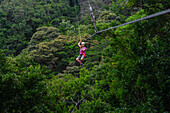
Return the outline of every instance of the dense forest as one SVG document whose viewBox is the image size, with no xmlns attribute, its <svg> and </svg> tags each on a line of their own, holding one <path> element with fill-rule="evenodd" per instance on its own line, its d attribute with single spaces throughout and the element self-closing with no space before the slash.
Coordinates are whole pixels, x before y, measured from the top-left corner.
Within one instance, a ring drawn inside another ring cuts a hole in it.
<svg viewBox="0 0 170 113">
<path fill-rule="evenodd" d="M 84 66 L 82 69 L 76 59 L 79 54 L 79 50 L 78 43 L 80 39 L 84 40 L 95 32 L 92 20 L 90 14 L 89 3 L 91 4 L 95 18 L 96 27 L 100 31 L 118 25 L 138 19 L 159 12 L 166 10 L 170 8 L 170 4 L 169 0 L 0 0 L 0 98 L 0 113 L 70 113 L 128 113 L 135 112 L 147 113 L 152 112 L 169 113 L 170 95 L 169 85 L 170 81 L 169 72 L 169 58 L 170 15 L 166 14 L 103 32 L 99 33 L 85 41 L 85 46 L 87 47 L 86 56 L 84 59 Z"/>
</svg>

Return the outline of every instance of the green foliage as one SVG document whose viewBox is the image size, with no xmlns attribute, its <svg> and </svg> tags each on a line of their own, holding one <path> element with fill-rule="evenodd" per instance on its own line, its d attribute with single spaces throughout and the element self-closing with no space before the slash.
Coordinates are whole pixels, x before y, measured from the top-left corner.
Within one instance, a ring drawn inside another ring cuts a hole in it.
<svg viewBox="0 0 170 113">
<path fill-rule="evenodd" d="M 27 55 L 26 53 L 23 53 L 15 58 L 9 57 L 5 57 L 4 53 L 0 53 L 2 59 L 0 63 L 1 68 L 0 73 L 0 85 L 1 83 L 0 92 L 1 97 L 0 102 L 1 100 L 0 107 L 1 105 L 0 111 L 3 112 L 46 112 L 49 110 L 47 109 L 48 101 L 46 94 L 46 90 L 47 91 L 44 83 L 43 82 L 47 77 L 48 79 L 48 72 L 45 67 L 41 67 L 40 65 L 35 65 Z"/>
<path fill-rule="evenodd" d="M 3 50 L 0 49 L 0 60 L 1 58 L 0 63 L 0 74 L 1 74 L 5 73 L 6 69 L 5 70 L 6 62 L 6 55 L 5 55 Z"/>
<path fill-rule="evenodd" d="M 52 27 L 39 27 L 41 28 L 37 28 L 37 32 L 33 34 L 33 35 L 29 43 L 28 47 L 28 51 L 30 51 L 34 50 L 36 45 L 41 43 L 42 42 L 48 42 L 55 39 L 56 38 L 60 35 L 62 34 L 58 32 L 60 31 L 56 28 Z"/>
<path fill-rule="evenodd" d="M 108 23 L 112 21 L 113 20 L 115 20 L 119 18 L 115 15 L 117 14 L 111 13 L 105 11 L 99 15 L 98 21 L 99 23 L 102 22 L 103 23 L 104 22 Z"/>
<path fill-rule="evenodd" d="M 64 69 L 65 69 L 69 62 L 68 59 L 73 56 L 72 51 L 76 49 L 74 49 L 75 45 L 72 48 L 71 42 L 74 42 L 75 38 L 73 41 L 72 37 L 70 37 L 66 35 L 60 35 L 62 34 L 58 33 L 58 29 L 53 27 L 41 27 L 36 30 L 38 30 L 33 36 L 29 44 L 28 48 L 29 54 L 34 61 L 43 65 L 46 65 L 49 69 L 53 71 L 60 72 Z"/>
<path fill-rule="evenodd" d="M 62 29 L 66 26 L 63 26 L 62 21 L 63 20 L 70 21 L 70 23 L 74 22 L 75 14 L 74 8 L 69 5 L 70 2 L 66 0 L 63 3 L 63 0 L 52 0 L 54 1 L 48 0 L 28 0 L 22 1 L 18 0 L 12 1 L 7 1 L 5 0 L 1 2 L 0 7 L 0 43 L 4 43 L 0 46 L 1 49 L 7 49 L 6 54 L 11 55 L 11 54 L 18 55 L 22 50 L 23 49 L 27 47 L 29 41 L 30 41 L 31 37 L 36 31 L 37 28 L 43 26 L 52 26 L 59 27 L 62 32 L 65 33 L 65 31 L 69 28 L 71 24 L 69 25 L 67 29 Z"/>
<path fill-rule="evenodd" d="M 133 9 L 130 9 L 127 4 L 130 2 L 126 0 L 110 0 L 112 1 L 112 5 L 111 10 L 114 10 L 112 11 L 118 15 L 125 15 L 126 16 L 131 15 Z"/>
<path fill-rule="evenodd" d="M 158 0 L 151 0 L 153 1 L 148 0 L 144 1 L 136 0 L 130 0 L 128 4 L 131 6 L 135 7 L 139 7 L 145 9 L 149 11 L 159 10 L 162 9 L 160 10 L 167 9 L 168 9 L 169 5 L 169 1 L 167 0 L 162 0 L 164 1 Z"/>
<path fill-rule="evenodd" d="M 160 99 L 164 98 L 168 99 L 170 97 L 165 95 L 168 90 L 164 87 L 167 82 L 168 78 L 167 67 L 166 69 L 167 64 L 166 62 L 168 58 L 166 54 L 167 49 L 167 34 L 155 33 L 155 35 L 152 31 L 168 25 L 165 23 L 160 23 L 159 25 L 155 25 L 155 23 L 158 23 L 156 19 L 152 19 L 154 20 L 145 21 L 130 25 L 125 26 L 117 29 L 115 32 L 117 36 L 113 41 L 112 46 L 112 50 L 115 50 L 111 59 L 110 58 L 110 62 L 114 62 L 111 64 L 117 69 L 115 74 L 119 79 L 119 86 L 117 87 L 118 81 L 112 83 L 112 87 L 116 88 L 114 91 L 116 96 L 121 102 L 121 104 L 126 105 L 125 107 L 134 112 L 138 112 L 141 111 L 145 112 L 166 111 L 167 109 L 166 105 L 166 101 Z M 128 18 L 127 21 L 130 21 L 145 16 L 144 11 L 140 11 L 135 15 Z M 165 38 L 163 40 L 159 40 L 161 36 Z M 152 33 L 152 35 L 148 34 L 148 32 Z M 161 104 L 157 102 L 161 100 Z M 156 21 L 152 24 L 151 21 Z M 106 62 L 109 59 L 106 57 Z M 151 107 L 152 104 L 156 107 Z M 150 105 L 150 108 L 145 107 Z M 110 57 L 110 55 L 104 54 Z M 160 19 L 162 18 L 157 17 Z"/>
<path fill-rule="evenodd" d="M 168 83 L 168 61 L 169 57 L 167 54 L 168 46 L 167 42 L 168 36 L 167 28 L 168 24 L 166 23 L 162 23 L 155 25 L 155 22 L 164 18 L 157 17 L 157 18 L 150 20 L 143 21 L 138 23 L 124 26 L 115 30 L 117 31 L 112 31 L 108 37 L 113 36 L 117 36 L 108 40 L 107 39 L 108 43 L 104 42 L 106 45 L 105 49 L 100 49 L 102 52 L 102 60 L 100 61 L 98 66 L 88 65 L 91 57 L 87 58 L 89 60 L 84 64 L 88 68 L 94 66 L 90 71 L 85 68 L 81 69 L 79 79 L 75 78 L 75 80 L 67 81 L 63 84 L 69 84 L 67 87 L 67 85 L 62 88 L 62 97 L 66 98 L 62 102 L 69 106 L 60 106 L 68 111 L 81 112 L 168 112 L 168 107 L 166 104 L 169 98 Z M 141 10 L 134 15 L 128 18 L 126 21 L 130 21 L 146 16 L 145 10 Z M 153 31 L 163 28 L 163 33 L 158 32 L 154 34 Z M 98 44 L 94 42 L 95 48 L 93 55 L 97 55 L 96 49 Z M 90 49 L 88 53 L 90 57 L 90 55 L 92 55 Z M 79 106 L 75 106 L 75 103 L 79 103 Z M 83 98 L 83 102 L 79 101 Z M 151 36 L 148 32 L 153 34 Z M 111 44 L 108 47 L 107 44 Z M 78 94 L 75 92 L 79 92 Z"/>
<path fill-rule="evenodd" d="M 22 2 L 18 0 L 14 1 L 0 1 L 0 49 L 0 83 L 0 107 L 0 112 L 71 112 L 80 113 L 84 112 L 97 113 L 108 112 L 106 113 L 117 112 L 123 113 L 138 112 L 168 112 L 170 96 L 169 87 L 169 57 L 168 53 L 169 47 L 169 15 L 167 14 L 150 19 L 131 24 L 101 33 L 99 33 L 86 42 L 87 51 L 84 61 L 84 68 L 80 69 L 79 65 L 75 60 L 79 53 L 79 48 L 77 45 L 80 36 L 83 40 L 95 32 L 91 19 L 85 11 L 86 9 L 87 1 L 76 1 L 76 3 L 72 0 L 35 0 L 30 1 L 26 0 Z M 162 10 L 168 8 L 168 4 L 167 0 L 162 1 L 150 0 L 142 1 L 144 0 L 117 0 L 107 1 L 99 0 L 99 1 L 89 0 L 94 9 L 99 9 L 94 11 L 96 18 L 96 27 L 101 30 L 121 24 L 123 22 L 127 22 L 138 19 Z M 77 5 L 78 13 L 81 13 L 81 20 L 78 27 L 75 17 L 74 5 Z M 12 53 L 21 53 L 17 56 L 13 57 L 5 56 Z M 28 45 L 27 49 L 20 51 Z M 82 3 L 79 8 L 79 2 Z M 105 11 L 100 8 L 104 7 Z"/>
</svg>

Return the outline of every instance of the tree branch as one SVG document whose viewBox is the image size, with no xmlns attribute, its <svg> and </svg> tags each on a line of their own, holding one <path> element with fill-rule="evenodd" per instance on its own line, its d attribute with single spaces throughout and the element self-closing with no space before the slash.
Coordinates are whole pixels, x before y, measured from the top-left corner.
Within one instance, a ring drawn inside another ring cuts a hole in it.
<svg viewBox="0 0 170 113">
<path fill-rule="evenodd" d="M 83 98 L 77 102 L 74 101 L 72 97 L 70 97 L 73 103 L 75 103 L 75 106 L 71 112 L 72 113 L 73 113 L 74 109 L 75 108 L 79 106 L 83 99 L 84 101 L 84 98 Z"/>
</svg>

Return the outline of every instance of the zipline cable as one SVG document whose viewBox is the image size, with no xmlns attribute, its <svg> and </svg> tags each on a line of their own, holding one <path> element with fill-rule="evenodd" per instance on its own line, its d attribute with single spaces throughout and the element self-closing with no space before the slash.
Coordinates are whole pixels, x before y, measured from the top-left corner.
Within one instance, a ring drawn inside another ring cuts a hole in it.
<svg viewBox="0 0 170 113">
<path fill-rule="evenodd" d="M 90 15 L 95 29 L 95 33 L 96 32 L 98 31 L 95 23 L 95 18 L 93 14 L 93 10 L 91 4 L 90 6 L 90 1 L 88 0 L 88 2 L 90 10 Z"/>
<path fill-rule="evenodd" d="M 80 31 L 79 22 L 77 10 L 76 4 L 76 0 L 74 0 L 75 9 L 76 15 L 77 20 L 78 28 L 80 39 L 81 41 L 81 35 Z"/>
<path fill-rule="evenodd" d="M 84 40 L 87 40 L 92 37 L 99 33 L 110 30 L 116 28 L 130 24 L 138 22 L 144 20 L 152 18 L 158 16 L 165 14 L 170 13 L 170 9 L 166 9 L 168 10 L 165 10 L 161 12 L 150 15 L 136 20 L 132 21 L 119 25 L 106 29 L 99 31 L 93 34 L 89 37 Z"/>
</svg>

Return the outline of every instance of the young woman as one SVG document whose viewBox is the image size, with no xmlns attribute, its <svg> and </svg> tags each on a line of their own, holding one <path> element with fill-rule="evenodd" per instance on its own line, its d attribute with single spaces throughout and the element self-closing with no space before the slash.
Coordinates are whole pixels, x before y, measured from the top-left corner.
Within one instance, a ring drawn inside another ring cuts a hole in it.
<svg viewBox="0 0 170 113">
<path fill-rule="evenodd" d="M 78 44 L 78 45 L 80 48 L 80 53 L 78 57 L 76 58 L 77 62 L 79 62 L 81 66 L 82 69 L 83 67 L 83 60 L 85 57 L 85 52 L 87 48 L 85 47 L 85 43 L 84 42 L 81 43 L 81 42 L 81 40 Z M 80 46 L 80 42 L 81 44 L 81 45 Z M 80 60 L 79 61 L 79 59 L 80 59 Z"/>
</svg>

